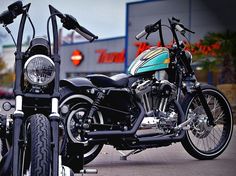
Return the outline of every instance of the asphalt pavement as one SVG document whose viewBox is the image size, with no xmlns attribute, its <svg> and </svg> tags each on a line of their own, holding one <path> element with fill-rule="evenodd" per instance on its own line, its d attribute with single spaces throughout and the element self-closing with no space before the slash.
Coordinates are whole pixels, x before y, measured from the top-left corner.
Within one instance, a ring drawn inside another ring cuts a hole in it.
<svg viewBox="0 0 236 176">
<path fill-rule="evenodd" d="M 142 152 L 135 155 L 131 155 L 126 161 L 120 159 L 120 154 L 113 147 L 109 146 L 105 146 L 102 151 L 97 158 L 84 168 L 89 168 L 98 169 L 98 173 L 97 176 L 163 176 L 236 176 L 236 125 L 234 131 L 231 142 L 225 152 L 217 158 L 213 160 L 203 161 L 198 160 L 190 156 L 184 149 L 180 143 L 174 144 L 170 146 L 160 148 L 148 149 Z"/>
<path fill-rule="evenodd" d="M 170 146 L 160 148 L 148 149 L 142 152 L 135 155 L 131 155 L 126 161 L 120 159 L 120 153 L 111 146 L 105 146 L 101 152 L 96 159 L 84 167 L 87 168 L 98 169 L 98 173 L 94 176 L 157 176 L 236 176 L 236 127 L 235 125 L 234 130 L 231 142 L 225 152 L 217 158 L 213 160 L 205 161 L 201 161 L 191 157 L 184 149 L 180 143 L 174 144 Z M 78 176 L 81 174 L 76 174 Z M 1 107 L 1 101 L 0 104 Z"/>
</svg>

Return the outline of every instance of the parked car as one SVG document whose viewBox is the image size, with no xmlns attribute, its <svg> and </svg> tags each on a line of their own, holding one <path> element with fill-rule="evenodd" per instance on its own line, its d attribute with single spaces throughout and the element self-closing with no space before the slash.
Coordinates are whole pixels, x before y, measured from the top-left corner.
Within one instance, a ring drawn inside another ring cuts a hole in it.
<svg viewBox="0 0 236 176">
<path fill-rule="evenodd" d="M 13 93 L 13 89 L 11 88 L 4 87 L 0 87 L 0 99 L 5 99 L 3 98 L 8 99 L 12 99 L 14 97 Z"/>
</svg>

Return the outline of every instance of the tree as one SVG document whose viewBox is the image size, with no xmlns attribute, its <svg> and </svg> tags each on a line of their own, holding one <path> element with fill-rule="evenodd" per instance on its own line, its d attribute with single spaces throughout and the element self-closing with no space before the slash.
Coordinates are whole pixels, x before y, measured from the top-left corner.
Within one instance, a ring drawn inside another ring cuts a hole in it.
<svg viewBox="0 0 236 176">
<path fill-rule="evenodd" d="M 0 73 L 5 69 L 6 65 L 2 58 L 0 58 Z"/>
<path fill-rule="evenodd" d="M 220 81 L 220 83 L 234 83 L 236 80 L 236 32 L 228 31 L 227 31 L 223 33 L 210 33 L 205 37 L 205 41 L 208 42 L 216 43 L 216 42 L 220 44 L 220 47 L 217 52 L 217 58 L 219 58 L 221 62 L 222 66 Z"/>
<path fill-rule="evenodd" d="M 11 87 L 15 77 L 14 75 L 15 75 L 13 71 L 11 70 L 6 70 L 6 64 L 3 59 L 3 58 L 0 57 L 0 86 Z M 0 31 L 0 43 L 2 43 L 2 42 L 6 37 L 7 36 Z"/>
<path fill-rule="evenodd" d="M 6 66 L 6 64 L 2 58 L 0 56 L 0 86 L 8 87 L 12 87 L 12 84 L 14 80 L 15 76 L 14 72 L 10 70 L 5 70 Z"/>
<path fill-rule="evenodd" d="M 209 33 L 199 42 L 193 44 L 192 49 L 193 56 L 194 56 L 201 59 L 205 57 L 205 61 L 203 65 L 209 70 L 216 68 L 218 69 L 218 65 L 222 66 L 219 83 L 235 83 L 236 81 L 236 32 L 228 31 L 227 31 L 223 33 Z M 213 61 L 214 62 L 209 62 L 209 60 Z"/>
</svg>

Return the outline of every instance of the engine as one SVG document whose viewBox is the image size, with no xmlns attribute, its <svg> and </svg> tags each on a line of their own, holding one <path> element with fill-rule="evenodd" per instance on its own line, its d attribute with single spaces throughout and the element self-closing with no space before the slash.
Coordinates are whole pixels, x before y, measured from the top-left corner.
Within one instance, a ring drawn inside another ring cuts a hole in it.
<svg viewBox="0 0 236 176">
<path fill-rule="evenodd" d="M 176 98 L 177 94 L 177 90 L 175 85 L 167 80 L 145 80 L 141 81 L 137 81 L 135 91 L 138 96 L 139 96 L 143 103 L 144 108 L 146 112 L 146 116 L 142 122 L 140 129 L 154 129 L 156 132 L 165 134 L 170 133 L 175 126 L 176 126 L 178 118 L 178 114 L 176 110 L 175 105 L 173 100 Z"/>
</svg>

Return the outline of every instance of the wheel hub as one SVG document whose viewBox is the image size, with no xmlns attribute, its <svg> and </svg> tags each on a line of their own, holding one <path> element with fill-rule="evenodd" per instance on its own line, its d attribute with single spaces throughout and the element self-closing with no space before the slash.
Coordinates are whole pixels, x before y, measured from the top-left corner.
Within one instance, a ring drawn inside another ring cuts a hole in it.
<svg viewBox="0 0 236 176">
<path fill-rule="evenodd" d="M 211 131 L 212 127 L 209 125 L 208 118 L 206 115 L 202 115 L 198 116 L 198 117 L 195 122 L 194 122 L 192 131 L 195 136 L 199 138 L 204 138 L 208 136 Z"/>
<path fill-rule="evenodd" d="M 70 137 L 74 142 L 78 142 L 81 141 L 81 136 L 83 121 L 84 116 L 86 113 L 86 109 L 84 108 L 80 108 L 76 110 L 71 113 L 68 119 L 69 123 L 69 128 L 67 128 L 68 132 L 68 133 Z"/>
</svg>

